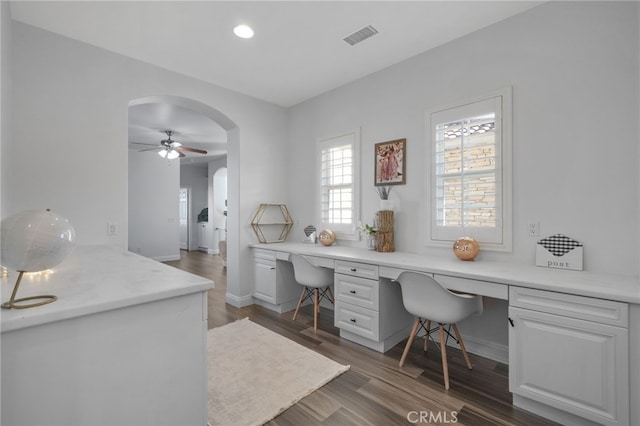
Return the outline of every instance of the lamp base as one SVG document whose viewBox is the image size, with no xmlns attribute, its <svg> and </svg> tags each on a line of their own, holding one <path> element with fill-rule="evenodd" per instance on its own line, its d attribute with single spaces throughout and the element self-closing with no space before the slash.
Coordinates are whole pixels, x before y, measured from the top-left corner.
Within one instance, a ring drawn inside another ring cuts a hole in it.
<svg viewBox="0 0 640 426">
<path fill-rule="evenodd" d="M 44 305 L 53 302 L 57 300 L 57 296 L 51 295 L 47 295 L 33 296 L 21 298 L 16 298 L 17 293 L 24 271 L 20 271 L 10 299 L 8 302 L 3 303 L 0 307 L 3 309 L 22 309 L 34 307 Z M 39 302 L 28 304 L 16 304 L 18 303 L 31 300 L 36 300 L 38 299 L 45 299 Z"/>
</svg>

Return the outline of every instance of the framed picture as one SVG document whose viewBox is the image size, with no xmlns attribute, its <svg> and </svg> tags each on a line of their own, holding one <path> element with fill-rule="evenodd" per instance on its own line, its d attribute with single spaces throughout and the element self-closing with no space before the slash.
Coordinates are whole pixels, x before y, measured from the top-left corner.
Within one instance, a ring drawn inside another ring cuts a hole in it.
<svg viewBox="0 0 640 426">
<path fill-rule="evenodd" d="M 393 185 L 406 184 L 406 139 L 399 139 L 391 141 L 378 143 L 375 144 L 375 153 L 374 157 L 375 161 L 374 175 L 375 179 L 374 186 L 385 185 Z"/>
</svg>

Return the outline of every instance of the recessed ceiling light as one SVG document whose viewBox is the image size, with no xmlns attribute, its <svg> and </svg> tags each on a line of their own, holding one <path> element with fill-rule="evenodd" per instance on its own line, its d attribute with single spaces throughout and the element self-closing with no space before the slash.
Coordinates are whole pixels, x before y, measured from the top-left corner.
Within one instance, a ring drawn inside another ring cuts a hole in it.
<svg viewBox="0 0 640 426">
<path fill-rule="evenodd" d="M 236 26 L 233 31 L 235 35 L 241 38 L 248 39 L 253 37 L 254 33 L 254 32 L 251 27 L 248 26 L 248 25 L 243 24 Z"/>
</svg>

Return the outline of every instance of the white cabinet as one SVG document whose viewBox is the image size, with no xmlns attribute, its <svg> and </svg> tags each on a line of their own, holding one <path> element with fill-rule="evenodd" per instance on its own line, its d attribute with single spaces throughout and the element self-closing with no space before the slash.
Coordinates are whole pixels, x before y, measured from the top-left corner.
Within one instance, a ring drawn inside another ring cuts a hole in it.
<svg viewBox="0 0 640 426">
<path fill-rule="evenodd" d="M 198 232 L 198 248 L 206 251 L 209 247 L 209 226 L 208 222 L 198 222 L 197 226 Z"/>
<path fill-rule="evenodd" d="M 295 307 L 303 287 L 296 282 L 293 273 L 292 265 L 287 261 L 277 260 L 277 252 L 272 250 L 257 249 L 253 248 L 254 268 L 254 291 L 253 296 L 257 303 L 270 309 L 280 313 L 288 311 Z"/>
<path fill-rule="evenodd" d="M 525 288 L 511 287 L 509 313 L 512 324 L 509 331 L 509 346 L 510 390 L 514 395 L 514 404 L 518 404 L 518 397 L 523 397 L 600 424 L 609 425 L 629 425 L 629 365 L 628 332 L 628 305 L 623 303 Z M 556 417 L 557 421 L 570 422 L 565 419 Z"/>
<path fill-rule="evenodd" d="M 261 299 L 273 304 L 277 304 L 276 297 L 276 262 L 275 257 L 273 260 L 264 258 L 259 256 L 254 256 L 254 274 L 255 280 L 254 297 Z"/>
<path fill-rule="evenodd" d="M 207 412 L 207 370 L 206 363 L 207 297 L 203 292 L 92 314 L 2 333 L 2 425 L 111 425 L 120 424 L 157 425 L 160 418 L 164 424 L 206 424 Z"/>
<path fill-rule="evenodd" d="M 334 280 L 336 301 L 334 322 L 336 327 L 340 328 L 340 336 L 383 353 L 408 336 L 413 317 L 405 311 L 402 303 L 400 285 L 387 279 L 379 277 L 378 266 L 355 262 L 337 261 L 335 263 L 335 271 Z"/>
</svg>

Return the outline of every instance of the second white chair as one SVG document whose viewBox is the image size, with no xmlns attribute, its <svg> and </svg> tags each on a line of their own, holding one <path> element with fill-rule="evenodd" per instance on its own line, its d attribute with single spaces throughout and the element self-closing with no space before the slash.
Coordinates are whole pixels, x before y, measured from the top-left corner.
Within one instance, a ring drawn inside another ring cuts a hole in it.
<svg viewBox="0 0 640 426">
<path fill-rule="evenodd" d="M 295 279 L 303 288 L 297 307 L 293 316 L 294 322 L 303 302 L 309 298 L 313 300 L 314 308 L 314 330 L 317 330 L 317 325 L 318 315 L 320 311 L 320 302 L 324 297 L 334 303 L 335 301 L 330 286 L 334 282 L 333 270 L 316 266 L 310 262 L 303 256 L 295 254 L 290 254 L 290 260 L 293 265 Z"/>
<path fill-rule="evenodd" d="M 457 326 L 458 322 L 463 320 L 473 314 L 480 314 L 483 310 L 482 296 L 475 295 L 454 293 L 445 288 L 432 277 L 428 275 L 414 272 L 402 272 L 396 281 L 400 282 L 403 302 L 406 310 L 417 318 L 402 355 L 399 365 L 403 366 L 413 342 L 420 328 L 424 328 L 426 332 L 424 350 L 426 350 L 431 331 L 436 331 L 430 329 L 432 320 L 438 324 L 445 389 L 449 390 L 449 379 L 446 349 L 446 342 L 450 332 L 443 327 L 450 324 L 454 331 L 455 337 L 460 346 L 468 368 L 473 369 Z"/>
</svg>

